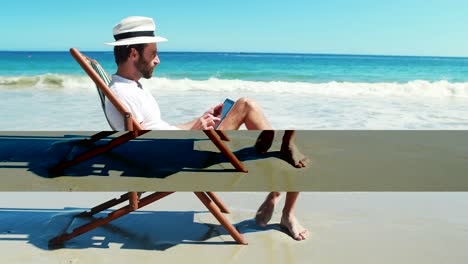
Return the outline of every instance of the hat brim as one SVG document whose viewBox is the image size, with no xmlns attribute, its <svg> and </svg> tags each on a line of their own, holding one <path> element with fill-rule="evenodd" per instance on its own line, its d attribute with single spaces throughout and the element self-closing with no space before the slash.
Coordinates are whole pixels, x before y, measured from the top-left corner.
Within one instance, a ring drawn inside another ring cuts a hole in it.
<svg viewBox="0 0 468 264">
<path fill-rule="evenodd" d="M 108 43 L 104 43 L 105 45 L 114 46 L 120 46 L 129 45 L 138 44 L 155 43 L 168 41 L 166 38 L 157 36 L 153 36 L 155 37 L 137 37 L 124 39 L 113 42 Z"/>
</svg>

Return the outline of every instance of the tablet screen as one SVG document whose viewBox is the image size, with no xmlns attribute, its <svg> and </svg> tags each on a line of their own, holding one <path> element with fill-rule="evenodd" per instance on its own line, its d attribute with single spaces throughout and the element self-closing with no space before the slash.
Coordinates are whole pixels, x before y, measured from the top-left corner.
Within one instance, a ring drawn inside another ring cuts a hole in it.
<svg viewBox="0 0 468 264">
<path fill-rule="evenodd" d="M 216 125 L 215 129 L 217 129 L 217 128 L 221 123 L 227 115 L 231 109 L 234 104 L 234 101 L 230 100 L 231 99 L 226 99 L 223 104 L 223 106 L 221 114 L 221 118 L 220 122 Z"/>
</svg>

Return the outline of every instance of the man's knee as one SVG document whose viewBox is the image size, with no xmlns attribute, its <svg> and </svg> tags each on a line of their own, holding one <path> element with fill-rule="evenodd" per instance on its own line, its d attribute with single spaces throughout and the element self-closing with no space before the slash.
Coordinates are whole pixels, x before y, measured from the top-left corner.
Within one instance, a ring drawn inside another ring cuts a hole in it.
<svg viewBox="0 0 468 264">
<path fill-rule="evenodd" d="M 260 109 L 258 103 L 254 100 L 250 98 L 242 97 L 238 99 L 236 103 L 240 104 L 246 111 L 255 111 Z"/>
</svg>

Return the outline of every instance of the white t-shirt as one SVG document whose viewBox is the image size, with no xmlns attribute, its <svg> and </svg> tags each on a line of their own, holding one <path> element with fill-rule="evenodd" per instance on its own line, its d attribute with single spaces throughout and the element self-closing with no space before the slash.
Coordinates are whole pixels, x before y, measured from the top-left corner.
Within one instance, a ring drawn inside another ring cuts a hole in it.
<svg viewBox="0 0 468 264">
<path fill-rule="evenodd" d="M 150 92 L 144 89 L 140 83 L 132 80 L 126 79 L 120 76 L 114 74 L 112 76 L 112 80 L 110 84 L 110 88 L 115 95 L 119 100 L 132 115 L 139 124 L 141 124 L 144 129 L 151 130 L 178 130 L 179 128 L 170 125 L 161 119 L 160 110 L 159 106 Z M 118 131 L 124 131 L 125 129 L 124 119 L 122 115 L 106 97 L 105 104 L 106 114 L 112 128 Z"/>
</svg>

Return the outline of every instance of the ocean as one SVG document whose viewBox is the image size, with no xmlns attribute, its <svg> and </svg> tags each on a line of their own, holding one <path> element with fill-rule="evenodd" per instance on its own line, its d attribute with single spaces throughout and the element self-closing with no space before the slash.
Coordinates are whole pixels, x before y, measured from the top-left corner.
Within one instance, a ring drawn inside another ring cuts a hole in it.
<svg viewBox="0 0 468 264">
<path fill-rule="evenodd" d="M 145 87 L 153 93 L 160 106 L 163 119 L 172 124 L 184 123 L 192 120 L 226 98 L 250 97 L 258 102 L 275 129 L 468 129 L 468 58 L 388 56 L 296 54 L 239 53 L 159 52 L 161 63 L 156 69 L 152 79 L 142 81 Z M 101 109 L 98 96 L 94 85 L 68 52 L 0 52 L 0 98 L 1 130 L 110 130 Z M 111 52 L 82 52 L 98 60 L 110 74 L 117 70 Z"/>
</svg>

